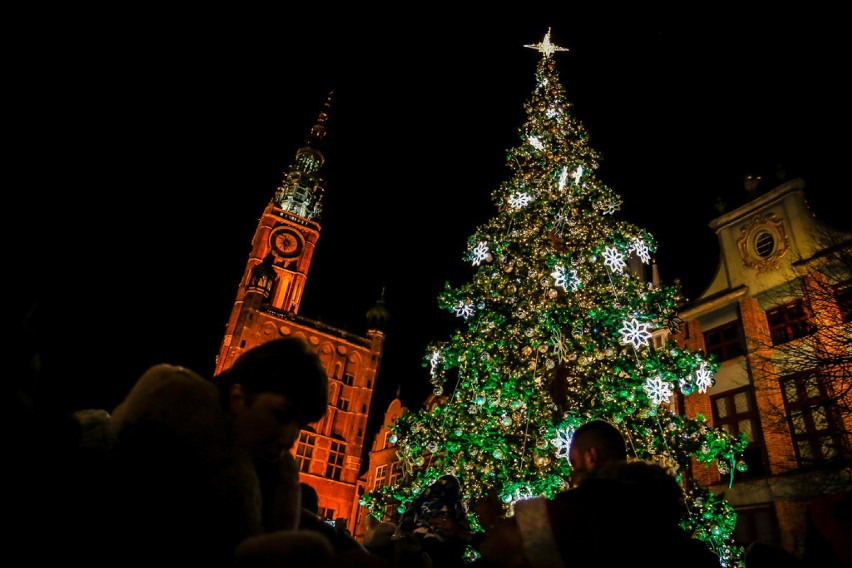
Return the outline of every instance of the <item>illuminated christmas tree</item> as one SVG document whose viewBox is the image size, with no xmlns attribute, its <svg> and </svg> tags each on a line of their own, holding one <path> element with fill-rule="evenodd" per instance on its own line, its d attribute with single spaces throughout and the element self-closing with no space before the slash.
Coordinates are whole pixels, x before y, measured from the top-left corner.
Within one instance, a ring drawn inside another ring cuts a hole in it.
<svg viewBox="0 0 852 568">
<path fill-rule="evenodd" d="M 528 45 L 541 53 L 534 92 L 525 104 L 527 119 L 519 131 L 519 144 L 508 152 L 507 163 L 512 175 L 491 195 L 498 212 L 469 238 L 467 257 L 473 268 L 471 282 L 442 291 L 438 304 L 458 316 L 461 325 L 449 341 L 431 344 L 424 362 L 441 403 L 401 416 L 393 430 L 407 476 L 399 485 L 367 495 L 361 502 L 377 506 L 396 502 L 401 510 L 433 480 L 449 472 L 459 478 L 469 501 L 495 489 L 509 510 L 514 500 L 535 495 L 551 496 L 566 489 L 572 471 L 567 458 L 570 435 L 578 425 L 597 417 L 615 423 L 624 434 L 632 457 L 654 460 L 670 468 L 685 484 L 690 516 L 683 525 L 709 544 L 728 566 L 740 564 L 743 550 L 730 539 L 737 518 L 729 504 L 702 488 L 689 485 L 690 457 L 731 474 L 745 466 L 737 460 L 747 442 L 710 427 L 704 416 L 687 417 L 676 412 L 678 393 L 704 392 L 712 383 L 717 364 L 699 353 L 689 352 L 664 339 L 680 330 L 676 307 L 684 300 L 675 286 L 666 287 L 644 277 L 657 244 L 648 232 L 616 218 L 622 200 L 595 176 L 599 156 L 589 145 L 587 131 L 573 114 L 556 70 L 554 54 L 566 50 L 551 43 L 549 30 L 540 44 Z"/>
</svg>

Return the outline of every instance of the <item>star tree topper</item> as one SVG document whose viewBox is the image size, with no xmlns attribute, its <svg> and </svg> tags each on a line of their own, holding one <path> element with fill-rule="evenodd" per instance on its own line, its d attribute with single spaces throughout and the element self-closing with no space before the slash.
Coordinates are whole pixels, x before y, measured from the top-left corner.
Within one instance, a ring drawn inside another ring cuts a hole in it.
<svg viewBox="0 0 852 568">
<path fill-rule="evenodd" d="M 550 42 L 550 27 L 544 37 L 543 41 L 537 44 L 532 44 L 524 45 L 524 47 L 535 49 L 542 53 L 545 58 L 548 58 L 557 51 L 569 51 L 569 49 L 558 46 Z"/>
</svg>

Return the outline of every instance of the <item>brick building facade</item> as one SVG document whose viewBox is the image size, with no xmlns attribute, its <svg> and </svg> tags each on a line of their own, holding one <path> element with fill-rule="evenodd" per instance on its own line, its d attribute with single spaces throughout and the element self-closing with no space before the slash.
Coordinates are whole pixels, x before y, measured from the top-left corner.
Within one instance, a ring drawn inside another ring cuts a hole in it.
<svg viewBox="0 0 852 568">
<path fill-rule="evenodd" d="M 712 387 L 703 395 L 696 395 L 682 401 L 687 415 L 703 414 L 732 433 L 746 432 L 749 442 L 744 461 L 748 469 L 736 473 L 730 485 L 730 473 L 695 465 L 693 476 L 725 497 L 739 513 L 735 537 L 744 546 L 755 540 L 771 541 L 798 555 L 803 552 L 815 504 L 850 491 L 852 475 L 849 468 L 852 426 L 848 396 L 844 403 L 840 389 L 849 387 L 850 279 L 852 236 L 823 225 L 815 218 L 805 200 L 804 181 L 793 178 L 712 221 L 709 226 L 717 235 L 721 258 L 714 280 L 699 297 L 680 311 L 686 330 L 670 338 L 685 347 L 715 355 L 721 364 Z"/>
</svg>

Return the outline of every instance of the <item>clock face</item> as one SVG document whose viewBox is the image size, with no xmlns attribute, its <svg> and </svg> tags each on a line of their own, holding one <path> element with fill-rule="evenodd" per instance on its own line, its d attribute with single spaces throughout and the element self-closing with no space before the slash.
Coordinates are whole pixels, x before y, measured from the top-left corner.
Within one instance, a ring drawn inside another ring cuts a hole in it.
<svg viewBox="0 0 852 568">
<path fill-rule="evenodd" d="M 299 256 L 302 250 L 303 242 L 301 235 L 295 230 L 287 228 L 283 228 L 275 231 L 271 237 L 271 244 L 273 249 L 282 257 L 289 258 Z"/>
</svg>

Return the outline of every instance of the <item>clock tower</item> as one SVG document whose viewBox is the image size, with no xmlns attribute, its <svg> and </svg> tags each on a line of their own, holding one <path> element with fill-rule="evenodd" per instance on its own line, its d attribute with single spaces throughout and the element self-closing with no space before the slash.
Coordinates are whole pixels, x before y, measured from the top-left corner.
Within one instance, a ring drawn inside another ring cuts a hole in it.
<svg viewBox="0 0 852 568">
<path fill-rule="evenodd" d="M 320 515 L 353 528 L 359 523 L 358 483 L 370 410 L 384 343 L 384 326 L 387 316 L 382 297 L 365 314 L 366 335 L 358 335 L 303 316 L 299 310 L 311 262 L 321 230 L 320 219 L 324 189 L 320 174 L 325 158 L 320 148 L 325 136 L 331 98 L 330 94 L 304 145 L 297 150 L 295 159 L 262 214 L 253 238 L 249 256 L 215 365 L 216 374 L 230 367 L 240 354 L 257 345 L 281 336 L 299 336 L 317 352 L 329 376 L 329 408 L 321 420 L 304 428 L 292 452 L 299 464 L 300 479 L 318 491 Z"/>
</svg>

